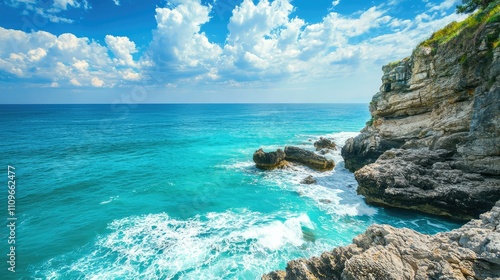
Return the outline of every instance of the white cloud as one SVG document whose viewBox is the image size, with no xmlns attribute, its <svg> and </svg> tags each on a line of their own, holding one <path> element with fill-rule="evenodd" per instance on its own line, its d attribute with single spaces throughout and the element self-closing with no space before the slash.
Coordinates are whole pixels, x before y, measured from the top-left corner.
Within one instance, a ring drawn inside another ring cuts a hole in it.
<svg viewBox="0 0 500 280">
<path fill-rule="evenodd" d="M 114 4 L 118 6 L 120 6 L 120 1 L 118 0 L 113 0 Z"/>
<path fill-rule="evenodd" d="M 429 11 L 431 12 L 435 11 L 442 12 L 447 10 L 455 6 L 460 3 L 461 3 L 461 0 L 444 0 L 444 1 L 437 5 L 429 2 L 427 5 L 429 7 Z"/>
<path fill-rule="evenodd" d="M 200 31 L 201 26 L 209 21 L 210 8 L 201 4 L 200 0 L 187 0 L 172 2 L 170 3 L 177 6 L 170 8 L 156 8 L 156 14 L 157 28 L 153 32 L 153 40 L 143 61 L 143 65 L 152 65 L 155 71 L 176 70 L 176 74 L 185 76 L 208 71 L 209 67 L 215 63 L 222 51 L 218 45 L 210 42 L 204 33 Z"/>
<path fill-rule="evenodd" d="M 0 49 L 0 71 L 18 77 L 35 80 L 48 84 L 55 83 L 61 86 L 110 86 L 124 79 L 124 74 L 127 80 L 138 80 L 140 76 L 134 75 L 138 68 L 126 65 L 119 60 L 110 58 L 108 54 L 108 48 L 86 38 L 80 38 L 68 33 L 57 36 L 43 31 L 28 33 L 20 31 L 5 29 L 0 27 Z M 124 45 L 130 47 L 130 39 L 123 37 L 112 37 L 121 39 L 116 42 L 125 42 Z M 129 64 L 133 65 L 137 64 L 132 60 L 126 60 Z M 122 73 L 130 73 L 127 75 Z"/>
<path fill-rule="evenodd" d="M 135 63 L 133 59 L 132 54 L 137 52 L 136 46 L 134 42 L 130 41 L 129 37 L 122 37 L 118 36 L 106 35 L 105 40 L 108 47 L 114 54 L 119 64 L 124 65 L 135 66 Z"/>
<path fill-rule="evenodd" d="M 224 87 L 242 87 L 284 84 L 342 77 L 368 69 L 379 69 L 382 64 L 409 55 L 416 45 L 435 31 L 451 21 L 464 19 L 464 15 L 450 14 L 442 17 L 437 11 L 448 10 L 452 1 L 445 0 L 430 11 L 417 15 L 412 19 L 391 17 L 387 6 L 373 7 L 347 16 L 329 11 L 320 22 L 309 23 L 293 14 L 295 8 L 290 0 L 261 0 L 255 3 L 251 0 L 245 0 L 233 10 L 228 26 L 229 33 L 223 45 L 214 44 L 200 28 L 210 20 L 211 7 L 201 4 L 200 0 L 176 0 L 170 2 L 166 8 L 156 8 L 157 27 L 153 32 L 153 38 L 147 49 L 137 61 L 132 54 L 139 52 L 134 42 L 127 37 L 109 35 L 105 36 L 105 45 L 67 33 L 57 36 L 43 31 L 30 33 L 0 28 L 0 72 L 20 78 L 37 80 L 46 85 L 55 84 L 59 86 L 106 87 L 118 86 L 143 80 L 152 85 L 175 87 L 183 84 L 196 85 L 212 85 Z M 85 4 L 76 1 L 63 1 L 67 8 Z M 24 5 L 31 5 L 29 0 L 25 0 Z"/>
<path fill-rule="evenodd" d="M 74 59 L 75 62 L 72 64 L 73 68 L 74 68 L 81 72 L 86 72 L 88 69 L 89 65 L 87 61 L 83 60 Z"/>
<path fill-rule="evenodd" d="M 93 77 L 91 80 L 91 82 L 92 86 L 97 87 L 103 87 L 104 85 L 104 81 L 103 81 L 96 77 Z"/>
<path fill-rule="evenodd" d="M 141 79 L 141 75 L 138 73 L 134 72 L 130 70 L 126 70 L 123 76 L 124 80 L 137 81 Z"/>
<path fill-rule="evenodd" d="M 70 83 L 75 86 L 81 86 L 80 82 L 74 78 L 72 78 L 71 80 L 70 78 Z"/>
<path fill-rule="evenodd" d="M 72 23 L 75 21 L 58 15 L 56 15 L 62 12 L 68 10 L 68 8 L 77 9 L 82 9 L 86 10 L 91 8 L 91 7 L 87 0 L 60 0 L 48 1 L 26 0 L 10 0 L 5 3 L 11 7 L 20 8 L 24 8 L 23 14 L 26 15 L 33 13 L 45 18 L 51 22 L 56 23 Z"/>
<path fill-rule="evenodd" d="M 332 3 L 333 8 L 334 7 L 338 5 L 340 2 L 340 0 L 333 0 Z"/>
<path fill-rule="evenodd" d="M 36 49 L 29 50 L 27 53 L 28 57 L 29 60 L 34 62 L 38 61 L 43 58 L 47 55 L 47 53 L 44 49 L 40 48 L 36 48 Z"/>
<path fill-rule="evenodd" d="M 87 7 L 88 7 L 88 4 L 86 0 L 82 1 L 84 2 L 80 2 L 77 0 L 54 0 L 54 4 L 53 4 L 56 9 L 66 10 L 68 6 L 72 7 L 73 8 L 79 8 L 80 6 Z"/>
</svg>

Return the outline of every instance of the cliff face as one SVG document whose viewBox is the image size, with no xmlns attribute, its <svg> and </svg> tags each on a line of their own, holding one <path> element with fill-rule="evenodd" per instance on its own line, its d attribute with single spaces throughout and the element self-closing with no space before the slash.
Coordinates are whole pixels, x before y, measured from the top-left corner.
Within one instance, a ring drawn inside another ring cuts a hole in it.
<svg viewBox="0 0 500 280">
<path fill-rule="evenodd" d="M 489 280 L 500 279 L 500 200 L 491 211 L 481 215 L 481 219 L 471 221 L 459 229 L 453 231 L 432 236 L 421 234 L 409 229 L 397 229 L 387 225 L 374 225 L 368 228 L 365 233 L 355 237 L 352 245 L 336 248 L 330 252 L 325 252 L 319 257 L 314 257 L 310 259 L 300 259 L 289 262 L 285 271 L 276 271 L 265 275 L 261 278 L 265 280 L 276 279 L 344 279 L 348 280 L 381 279 L 483 279 Z"/>
<path fill-rule="evenodd" d="M 346 167 L 354 172 L 359 185 L 358 193 L 364 195 L 368 203 L 419 210 L 424 212 L 462 219 L 469 219 L 489 210 L 500 197 L 500 48 L 491 42 L 499 39 L 500 23 L 496 22 L 482 25 L 477 29 L 465 30 L 446 43 L 418 47 L 410 57 L 383 67 L 382 86 L 370 104 L 371 119 L 358 137 L 348 140 L 342 151 Z"/>
</svg>

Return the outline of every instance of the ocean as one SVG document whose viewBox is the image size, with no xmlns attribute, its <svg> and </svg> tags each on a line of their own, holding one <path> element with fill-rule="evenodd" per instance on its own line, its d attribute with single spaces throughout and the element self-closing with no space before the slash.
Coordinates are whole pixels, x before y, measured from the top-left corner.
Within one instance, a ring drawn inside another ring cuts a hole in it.
<svg viewBox="0 0 500 280">
<path fill-rule="evenodd" d="M 0 150 L 3 167 L 0 216 L 8 225 L 8 165 L 15 167 L 15 223 L 15 272 L 8 271 L 8 226 L 0 231 L 0 245 L 3 262 L 0 279 L 259 279 L 263 273 L 285 268 L 287 261 L 297 258 L 307 258 L 349 243 L 372 223 L 383 223 L 431 234 L 460 227 L 459 223 L 413 212 L 369 206 L 356 193 L 357 184 L 352 173 L 345 169 L 339 150 L 327 155 L 338 164 L 333 171 L 320 173 L 298 165 L 288 170 L 261 171 L 255 168 L 252 158 L 254 151 L 262 147 L 266 152 L 292 145 L 314 150 L 313 144 L 320 136 L 331 138 L 341 147 L 349 137 L 355 136 L 370 117 L 367 104 L 192 104 L 166 105 L 125 104 L 121 105 L 0 105 L 1 135 Z M 299 182 L 310 174 L 318 179 L 316 185 L 304 185 Z"/>
</svg>

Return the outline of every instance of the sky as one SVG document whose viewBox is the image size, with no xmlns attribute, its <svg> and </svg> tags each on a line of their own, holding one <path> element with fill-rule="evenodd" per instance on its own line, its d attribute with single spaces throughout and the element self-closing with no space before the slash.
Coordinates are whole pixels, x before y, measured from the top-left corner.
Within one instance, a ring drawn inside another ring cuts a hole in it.
<svg viewBox="0 0 500 280">
<path fill-rule="evenodd" d="M 201 0 L 5 0 L 0 5 L 0 104 L 54 103 L 368 103 L 381 86 L 382 65 L 408 57 L 419 43 L 450 22 L 462 20 L 465 16 L 454 13 L 457 0 Z"/>
</svg>

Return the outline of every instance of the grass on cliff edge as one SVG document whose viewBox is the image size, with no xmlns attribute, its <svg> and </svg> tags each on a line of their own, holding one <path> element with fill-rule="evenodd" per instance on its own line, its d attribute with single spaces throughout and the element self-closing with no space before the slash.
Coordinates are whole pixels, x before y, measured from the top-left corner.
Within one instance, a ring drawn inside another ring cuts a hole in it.
<svg viewBox="0 0 500 280">
<path fill-rule="evenodd" d="M 419 46 L 429 47 L 446 43 L 459 34 L 464 30 L 470 28 L 477 28 L 483 25 L 490 23 L 496 22 L 500 22 L 500 0 L 498 0 L 493 2 L 485 9 L 477 12 L 469 16 L 468 18 L 461 22 L 453 22 L 448 25 L 442 29 L 434 33 L 431 37 L 420 44 Z M 500 38 L 497 38 L 493 43 L 493 48 L 500 47 Z"/>
</svg>

